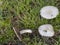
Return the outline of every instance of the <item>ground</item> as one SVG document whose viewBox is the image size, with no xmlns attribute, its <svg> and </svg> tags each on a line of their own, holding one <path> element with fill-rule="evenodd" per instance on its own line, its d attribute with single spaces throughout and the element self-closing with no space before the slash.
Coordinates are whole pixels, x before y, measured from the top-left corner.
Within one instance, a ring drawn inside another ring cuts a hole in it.
<svg viewBox="0 0 60 45">
<path fill-rule="evenodd" d="M 17 25 L 16 25 L 19 29 L 20 30 L 25 29 L 29 28 L 27 29 L 32 29 L 33 30 L 33 34 L 24 34 L 22 35 L 23 39 L 21 40 L 26 41 L 24 42 L 28 45 L 60 45 L 60 35 L 59 37 L 60 33 L 59 31 L 60 29 L 60 13 L 59 14 L 56 18 L 49 20 L 45 19 L 40 16 L 40 9 L 45 6 L 54 6 L 58 8 L 59 9 L 59 13 L 60 11 L 60 0 L 0 0 L 0 44 L 2 45 L 6 45 L 10 44 L 8 45 L 12 44 L 16 45 L 20 45 L 20 42 L 18 38 L 17 38 L 13 29 L 13 25 L 12 21 L 14 18 L 15 17 L 19 18 L 17 20 Z M 54 37 L 50 38 L 40 36 L 38 32 L 38 28 L 41 24 L 42 26 L 44 24 L 49 24 L 53 25 L 54 29 L 56 35 Z M 1 3 L 2 1 L 2 5 Z"/>
</svg>

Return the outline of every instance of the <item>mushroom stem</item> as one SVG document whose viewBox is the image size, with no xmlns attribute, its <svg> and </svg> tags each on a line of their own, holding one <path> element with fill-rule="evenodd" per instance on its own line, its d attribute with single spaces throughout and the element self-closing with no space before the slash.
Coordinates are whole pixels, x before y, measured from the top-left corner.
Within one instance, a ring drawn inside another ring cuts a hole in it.
<svg viewBox="0 0 60 45">
<path fill-rule="evenodd" d="M 24 30 L 22 30 L 21 29 L 20 34 L 28 33 L 32 33 L 32 30 L 28 29 Z"/>
</svg>

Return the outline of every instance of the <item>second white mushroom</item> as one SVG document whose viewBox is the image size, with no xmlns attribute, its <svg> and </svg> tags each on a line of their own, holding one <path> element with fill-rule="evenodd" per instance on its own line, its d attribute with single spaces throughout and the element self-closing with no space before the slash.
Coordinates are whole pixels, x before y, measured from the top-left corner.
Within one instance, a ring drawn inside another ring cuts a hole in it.
<svg viewBox="0 0 60 45">
<path fill-rule="evenodd" d="M 46 25 L 41 25 L 38 29 L 38 31 L 41 36 L 50 37 L 54 36 L 54 33 L 53 26 L 49 24 L 44 24 Z"/>
</svg>

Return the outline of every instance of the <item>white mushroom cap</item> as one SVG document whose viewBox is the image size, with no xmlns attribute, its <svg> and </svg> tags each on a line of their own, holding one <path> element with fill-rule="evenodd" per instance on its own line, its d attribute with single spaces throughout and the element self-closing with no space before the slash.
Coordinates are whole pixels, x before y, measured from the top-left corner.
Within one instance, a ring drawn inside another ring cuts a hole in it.
<svg viewBox="0 0 60 45">
<path fill-rule="evenodd" d="M 20 34 L 28 33 L 32 33 L 32 30 L 28 29 L 24 29 L 26 30 L 22 30 L 21 29 Z"/>
<path fill-rule="evenodd" d="M 48 19 L 52 19 L 56 17 L 59 13 L 59 11 L 57 7 L 51 6 L 47 6 L 43 7 L 40 11 L 40 15 L 44 18 Z"/>
<path fill-rule="evenodd" d="M 54 36 L 54 33 L 52 25 L 48 24 L 47 24 L 40 26 L 38 29 L 38 30 L 41 36 L 51 37 Z"/>
</svg>

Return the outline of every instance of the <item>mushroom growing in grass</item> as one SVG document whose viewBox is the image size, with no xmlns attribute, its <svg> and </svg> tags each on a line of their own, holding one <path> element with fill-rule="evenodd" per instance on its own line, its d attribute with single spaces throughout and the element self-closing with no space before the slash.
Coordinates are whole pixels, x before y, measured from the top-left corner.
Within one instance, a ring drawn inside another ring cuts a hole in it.
<svg viewBox="0 0 60 45">
<path fill-rule="evenodd" d="M 53 26 L 49 24 L 44 24 L 46 25 L 41 25 L 38 29 L 39 33 L 41 36 L 50 37 L 54 36 L 54 33 Z"/>
<path fill-rule="evenodd" d="M 28 33 L 32 33 L 32 30 L 30 29 L 24 29 L 26 30 L 22 30 L 21 29 L 20 34 Z"/>
<path fill-rule="evenodd" d="M 48 19 L 52 19 L 56 17 L 59 13 L 59 11 L 57 7 L 51 6 L 47 6 L 43 7 L 40 11 L 40 15 L 44 18 Z"/>
</svg>

